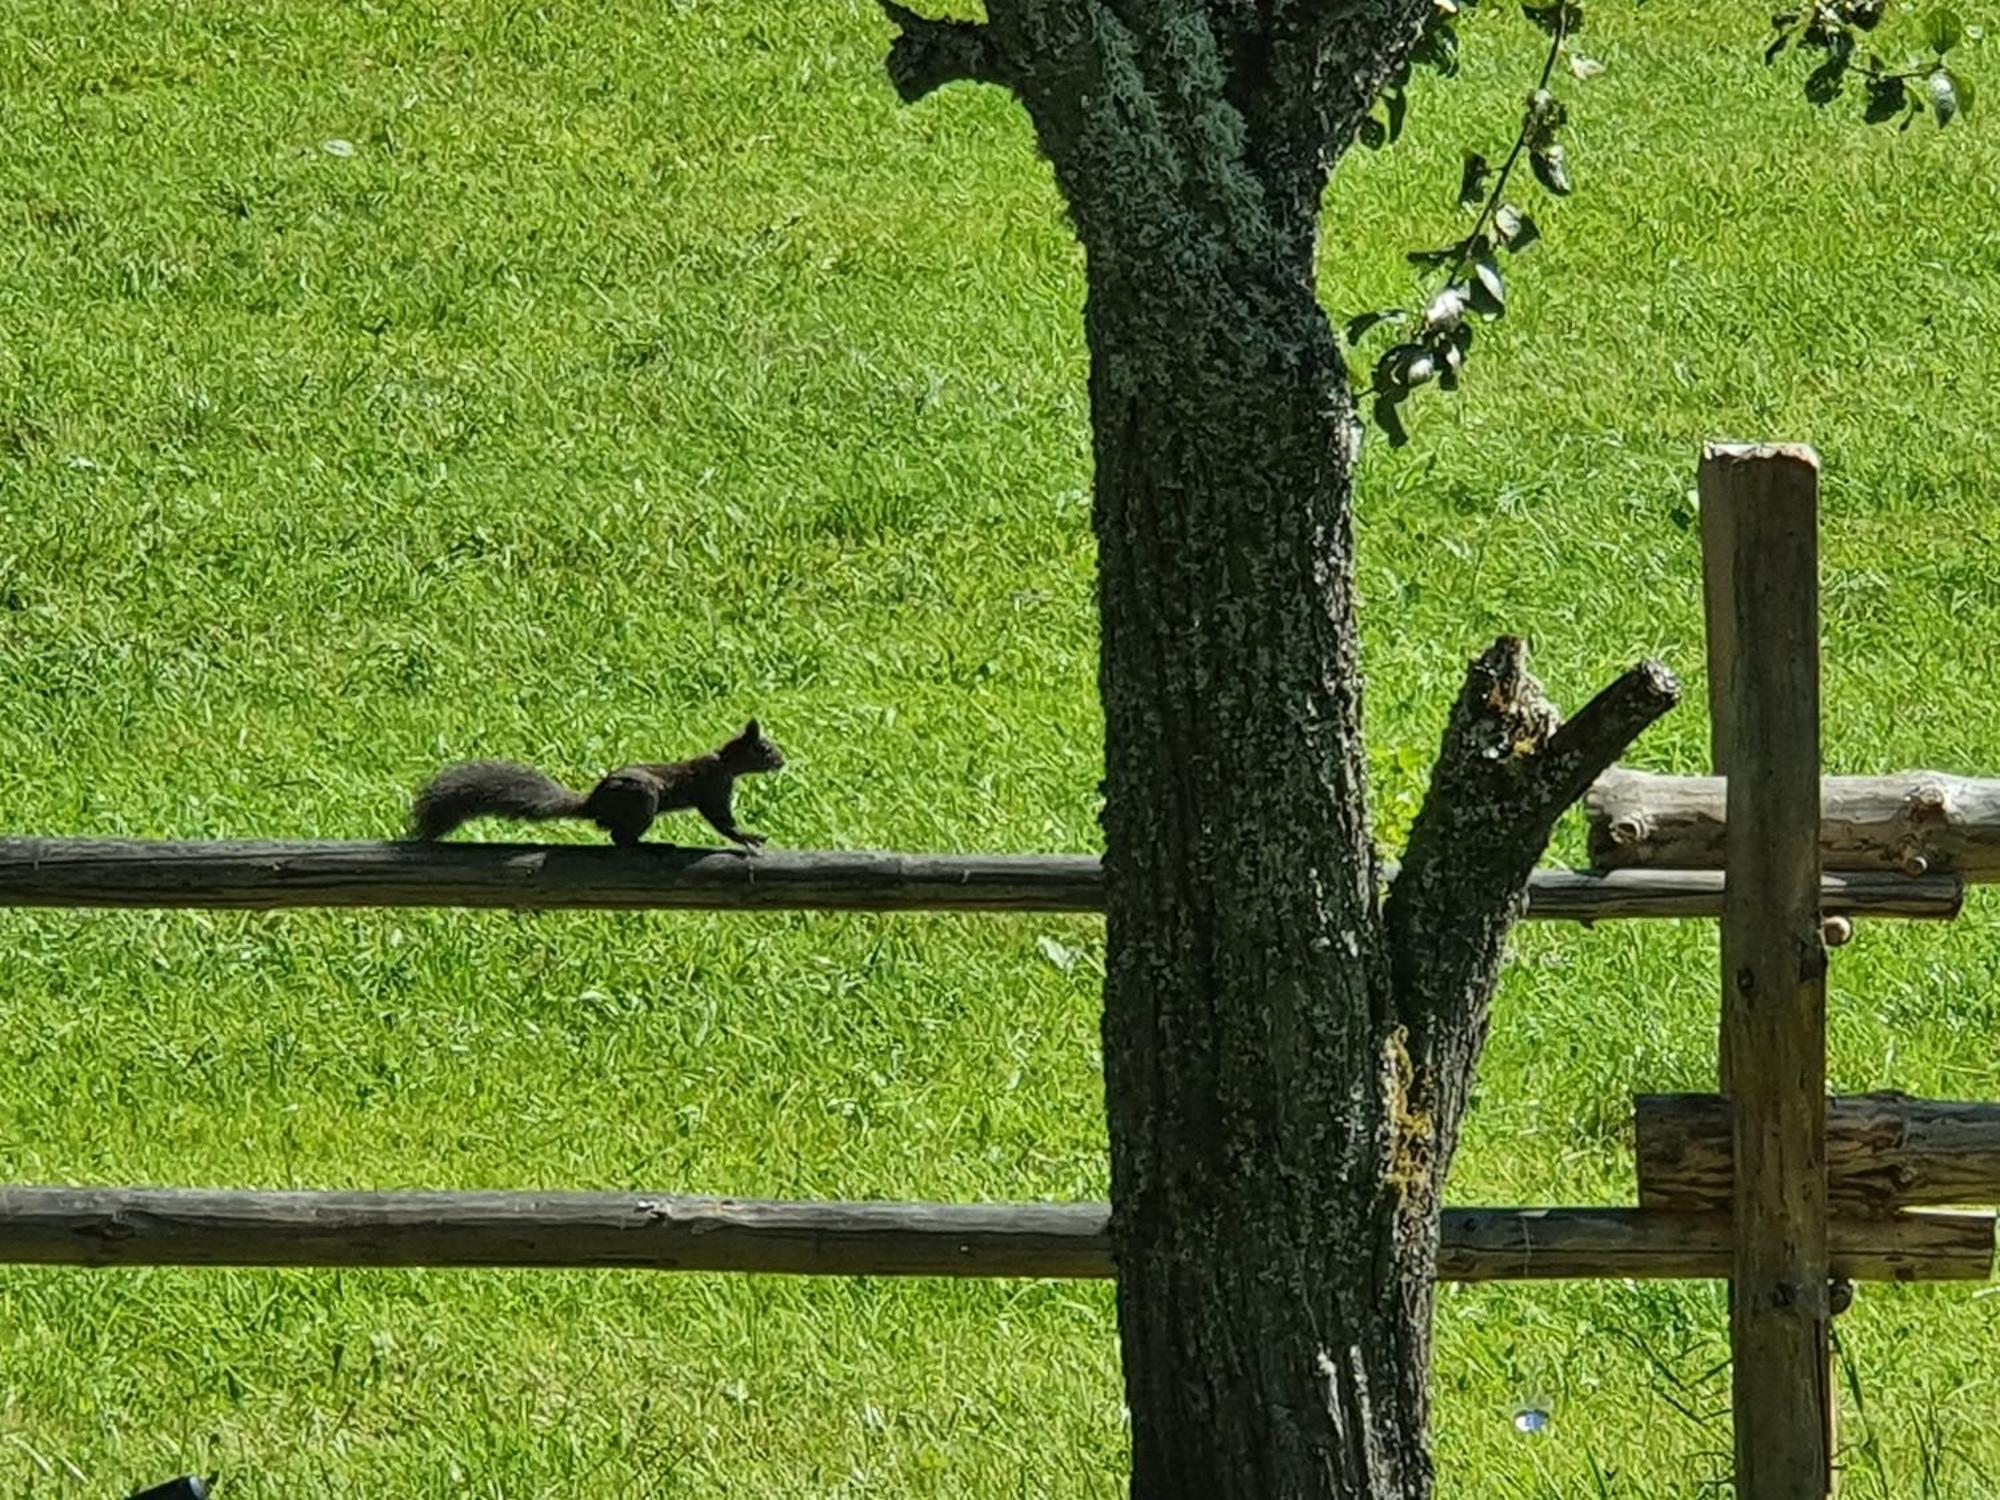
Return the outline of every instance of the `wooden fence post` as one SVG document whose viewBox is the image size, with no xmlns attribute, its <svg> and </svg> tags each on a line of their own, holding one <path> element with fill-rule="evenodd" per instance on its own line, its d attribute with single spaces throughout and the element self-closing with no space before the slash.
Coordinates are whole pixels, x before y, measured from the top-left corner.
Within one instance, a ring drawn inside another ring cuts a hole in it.
<svg viewBox="0 0 2000 1500">
<path fill-rule="evenodd" d="M 1825 1142 L 1825 954 L 1819 902 L 1820 746 L 1816 456 L 1808 447 L 1711 445 L 1703 454 L 1700 488 L 1716 771 L 1727 776 L 1727 875 L 1721 931 L 1723 988 L 1721 1052 L 1722 1085 L 1732 1098 L 1735 1172 L 1731 1298 L 1736 1491 L 1741 1500 L 1820 1500 L 1832 1491 L 1834 1404 L 1828 1357 L 1829 1290 Z"/>
</svg>

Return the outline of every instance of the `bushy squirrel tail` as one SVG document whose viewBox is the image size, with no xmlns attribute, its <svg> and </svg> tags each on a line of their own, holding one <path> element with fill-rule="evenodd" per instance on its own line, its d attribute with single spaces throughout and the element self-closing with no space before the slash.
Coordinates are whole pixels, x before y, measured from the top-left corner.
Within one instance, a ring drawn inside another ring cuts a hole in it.
<svg viewBox="0 0 2000 1500">
<path fill-rule="evenodd" d="M 490 815 L 536 820 L 581 816 L 587 799 L 533 768 L 501 761 L 473 761 L 447 767 L 417 793 L 412 806 L 411 825 L 415 839 L 436 841 L 471 819 Z"/>
</svg>

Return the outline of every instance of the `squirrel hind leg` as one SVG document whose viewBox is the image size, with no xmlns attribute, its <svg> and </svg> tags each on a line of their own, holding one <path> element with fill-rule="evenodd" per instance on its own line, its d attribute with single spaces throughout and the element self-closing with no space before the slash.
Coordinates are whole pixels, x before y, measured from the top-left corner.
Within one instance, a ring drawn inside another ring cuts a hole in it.
<svg viewBox="0 0 2000 1500">
<path fill-rule="evenodd" d="M 596 825 L 609 833 L 614 843 L 620 847 L 631 847 L 639 842 L 658 814 L 661 786 L 657 779 L 642 771 L 620 771 L 609 774 L 600 781 L 587 798 L 583 811 Z"/>
</svg>

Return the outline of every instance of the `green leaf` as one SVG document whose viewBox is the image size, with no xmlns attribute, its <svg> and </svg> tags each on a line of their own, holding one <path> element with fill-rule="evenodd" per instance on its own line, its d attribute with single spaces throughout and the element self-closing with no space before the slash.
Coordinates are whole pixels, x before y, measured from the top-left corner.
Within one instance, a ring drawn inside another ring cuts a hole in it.
<svg viewBox="0 0 2000 1500">
<path fill-rule="evenodd" d="M 1387 140 L 1392 143 L 1400 137 L 1407 113 L 1408 95 L 1402 87 L 1385 90 L 1384 97 L 1387 110 Z"/>
<path fill-rule="evenodd" d="M 1449 332 L 1461 326 L 1469 301 L 1468 289 L 1455 282 L 1438 293 L 1426 308 L 1423 319 L 1423 327 L 1426 332 Z"/>
<path fill-rule="evenodd" d="M 1804 91 L 1809 102 L 1822 106 L 1831 102 L 1840 93 L 1851 58 L 1851 51 L 1836 46 L 1806 80 Z"/>
<path fill-rule="evenodd" d="M 1540 236 L 1540 231 L 1533 218 L 1510 203 L 1502 203 L 1494 215 L 1495 233 L 1500 243 L 1512 253 L 1519 254 L 1533 244 Z"/>
<path fill-rule="evenodd" d="M 1975 93 L 1974 85 L 1971 78 L 1954 70 L 1947 69 L 1943 72 L 1951 82 L 1957 97 L 1960 115 L 1970 115 L 1974 109 Z"/>
<path fill-rule="evenodd" d="M 1566 109 L 1561 100 L 1547 89 L 1539 88 L 1528 99 L 1526 128 L 1537 143 L 1545 143 L 1566 120 Z"/>
<path fill-rule="evenodd" d="M 1770 19 L 1773 35 L 1763 54 L 1765 65 L 1769 67 L 1793 40 L 1793 34 L 1804 12 L 1797 9 L 1774 13 Z"/>
<path fill-rule="evenodd" d="M 1403 309 L 1384 309 L 1363 313 L 1350 320 L 1345 329 L 1345 342 L 1351 345 L 1355 343 L 1370 330 L 1381 324 L 1396 324 L 1407 320 L 1409 313 Z"/>
<path fill-rule="evenodd" d="M 1570 53 L 1566 58 L 1566 63 L 1571 74 L 1580 81 L 1586 81 L 1605 72 L 1607 67 L 1602 62 L 1579 53 Z"/>
<path fill-rule="evenodd" d="M 1931 74 L 1926 81 L 1931 106 L 1939 127 L 1948 126 L 1960 111 L 1960 97 L 1955 77 L 1948 70 L 1940 69 Z"/>
<path fill-rule="evenodd" d="M 1371 150 L 1379 150 L 1386 144 L 1387 132 L 1384 123 L 1370 115 L 1362 121 L 1358 131 L 1358 139 L 1363 146 Z"/>
<path fill-rule="evenodd" d="M 1439 21 L 1424 32 L 1412 54 L 1412 63 L 1430 68 L 1441 76 L 1452 77 L 1458 74 L 1460 46 L 1456 28 L 1448 21 Z"/>
<path fill-rule="evenodd" d="M 1940 56 L 1950 51 L 1964 39 L 1965 27 L 1960 17 L 1949 6 L 1937 6 L 1925 15 L 1922 25 L 1922 34 L 1925 44 Z"/>
<path fill-rule="evenodd" d="M 1567 173 L 1564 149 L 1559 143 L 1531 153 L 1531 166 L 1535 176 L 1549 192 L 1559 196 L 1569 195 L 1573 188 Z"/>
<path fill-rule="evenodd" d="M 1385 395 L 1377 398 L 1373 404 L 1373 416 L 1377 425 L 1385 434 L 1392 447 L 1399 448 L 1407 444 L 1409 439 L 1397 408 L 1397 399 Z"/>
<path fill-rule="evenodd" d="M 1398 399 L 1407 394 L 1412 381 L 1410 372 L 1413 361 L 1420 355 L 1427 356 L 1427 352 L 1420 344 L 1402 343 L 1391 347 L 1378 359 L 1373 378 L 1373 387 L 1378 393 Z"/>
<path fill-rule="evenodd" d="M 1464 205 L 1476 204 L 1484 199 L 1491 172 L 1490 164 L 1484 155 L 1476 152 L 1466 152 L 1463 158 L 1462 175 L 1459 190 L 1459 202 Z"/>
<path fill-rule="evenodd" d="M 1482 259 L 1473 265 L 1473 278 L 1468 288 L 1472 308 L 1482 316 L 1493 319 L 1503 316 L 1505 311 L 1505 284 L 1497 265 L 1490 259 Z"/>
<path fill-rule="evenodd" d="M 1443 390 L 1458 390 L 1458 375 L 1466 366 L 1466 347 L 1454 338 L 1447 338 L 1438 348 L 1438 389 Z"/>
<path fill-rule="evenodd" d="M 1867 123 L 1883 123 L 1904 112 L 1907 106 L 1907 95 L 1904 81 L 1899 78 L 1874 78 L 1868 84 L 1868 100 L 1864 116 Z"/>
</svg>

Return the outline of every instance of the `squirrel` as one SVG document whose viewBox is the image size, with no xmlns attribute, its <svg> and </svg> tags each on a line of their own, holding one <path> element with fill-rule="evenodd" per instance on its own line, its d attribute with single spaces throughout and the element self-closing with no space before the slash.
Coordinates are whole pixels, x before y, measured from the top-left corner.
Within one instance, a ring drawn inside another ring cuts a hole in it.
<svg viewBox="0 0 2000 1500">
<path fill-rule="evenodd" d="M 416 794 L 410 816 L 415 839 L 436 841 L 471 819 L 491 815 L 535 820 L 585 818 L 610 833 L 616 846 L 636 845 L 659 812 L 693 807 L 724 837 L 749 848 L 764 844 L 764 836 L 738 828 L 731 812 L 731 787 L 738 776 L 782 769 L 785 756 L 752 719 L 738 735 L 711 752 L 677 763 L 631 765 L 605 775 L 588 794 L 577 793 L 530 767 L 502 761 L 470 761 L 445 768 Z"/>
</svg>

